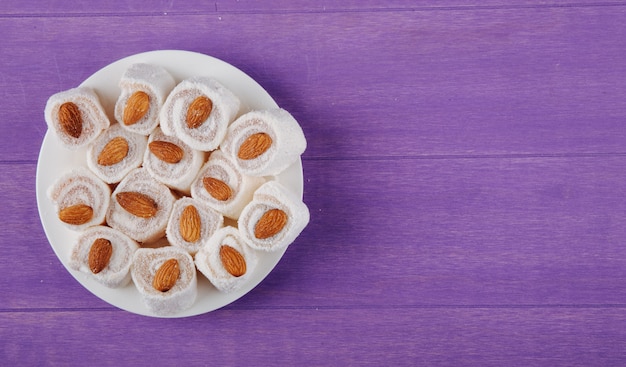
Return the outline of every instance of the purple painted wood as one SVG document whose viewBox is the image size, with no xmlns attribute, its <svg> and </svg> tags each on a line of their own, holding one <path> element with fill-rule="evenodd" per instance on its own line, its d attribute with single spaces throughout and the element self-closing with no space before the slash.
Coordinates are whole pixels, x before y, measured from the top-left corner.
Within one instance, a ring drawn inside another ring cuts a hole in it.
<svg viewBox="0 0 626 367">
<path fill-rule="evenodd" d="M 117 311 L 97 310 L 82 310 L 58 312 L 35 312 L 0 314 L 0 322 L 4 325 L 20 324 L 20 328 L 7 330 L 0 356 L 5 360 L 19 361 L 24 365 L 44 365 L 51 361 L 63 365 L 74 365 L 79 355 L 81 364 L 115 365 L 121 362 L 125 364 L 177 365 L 183 362 L 192 365 L 339 365 L 343 366 L 418 365 L 466 365 L 497 366 L 508 365 L 569 367 L 582 366 L 621 366 L 625 357 L 626 313 L 623 309 L 585 309 L 561 307 L 501 308 L 482 307 L 449 309 L 429 308 L 387 308 L 370 309 L 280 309 L 230 310 L 182 320 L 152 320 Z"/>
<path fill-rule="evenodd" d="M 159 0 L 136 2 L 104 2 L 96 4 L 85 3 L 71 4 L 60 0 L 44 1 L 30 1 L 26 3 L 15 0 L 5 0 L 0 5 L 0 14 L 11 17 L 30 16 L 66 17 L 70 16 L 95 14 L 100 15 L 142 16 L 149 15 L 178 15 L 218 13 L 251 13 L 258 14 L 273 13 L 324 12 L 403 11 L 438 11 L 507 8 L 516 8 L 609 7 L 620 7 L 624 1 L 609 2 L 600 0 L 588 1 L 583 3 L 572 0 L 556 0 L 548 1 L 518 0 L 513 3 L 501 0 L 468 1 L 464 0 L 441 0 L 437 1 L 429 0 L 388 0 L 335 1 L 277 0 L 266 2 L 243 1 L 239 0 L 218 1 L 211 3 L 198 0 L 179 2 Z"/>
<path fill-rule="evenodd" d="M 63 19 L 64 27 L 54 27 L 51 18 L 13 18 L 3 21 L 10 33 L 0 40 L 0 49 L 11 50 L 12 57 L 0 60 L 0 67 L 10 71 L 0 80 L 3 100 L 7 101 L 0 127 L 18 123 L 23 129 L 7 129 L 0 139 L 0 151 L 5 160 L 35 160 L 45 128 L 41 111 L 51 93 L 75 86 L 103 66 L 126 55 L 156 48 L 182 48 L 212 54 L 246 71 L 301 120 L 310 143 L 305 157 L 404 156 L 606 153 L 624 152 L 626 130 L 621 127 L 626 115 L 626 71 L 622 59 L 626 40 L 607 38 L 607 34 L 626 34 L 623 14 L 612 7 L 585 7 L 581 8 L 482 10 L 473 11 L 362 13 L 339 12 L 328 14 L 286 14 L 274 16 L 244 14 L 167 17 L 138 17 L 126 43 L 106 38 L 106 29 L 127 29 L 126 17 L 82 17 Z M 168 37 L 155 37 L 150 26 L 156 19 Z M 258 29 L 267 29 L 268 42 L 258 42 Z M 83 42 L 86 35 L 98 41 L 93 46 Z M 205 24 L 201 32 L 191 27 L 196 23 Z M 405 42 L 391 41 L 398 35 L 403 35 Z M 30 139 L 17 146 L 7 142 Z M 358 41 L 368 33 L 368 42 Z M 90 51 L 77 53 L 76 47 Z"/>
<path fill-rule="evenodd" d="M 622 126 L 626 116 L 626 3 L 557 1 L 422 1 L 310 2 L 277 0 L 260 4 L 243 1 L 215 2 L 106 2 L 68 6 L 65 2 L 19 2 L 11 0 L 0 3 L 0 107 L 0 206 L 2 255 L 0 259 L 0 361 L 9 365 L 126 364 L 327 365 L 623 366 L 626 362 L 626 248 L 626 130 Z M 303 157 L 306 199 L 313 220 L 270 275 L 249 294 L 224 309 L 190 319 L 160 320 L 133 315 L 108 306 L 80 286 L 64 269 L 49 246 L 39 222 L 34 193 L 37 154 L 44 134 L 43 107 L 50 94 L 76 85 L 98 69 L 122 57 L 147 50 L 172 48 L 203 52 L 230 62 L 252 76 L 300 120 L 310 145 Z"/>
<path fill-rule="evenodd" d="M 306 252 L 304 259 L 321 259 L 307 266 L 311 270 L 326 258 L 320 282 L 302 280 L 321 295 L 334 295 L 333 302 L 360 304 L 498 304 L 623 303 L 626 295 L 621 284 L 626 275 L 622 243 L 626 205 L 622 199 L 626 191 L 621 178 L 616 178 L 607 172 L 621 169 L 623 158 L 602 158 L 434 160 L 372 161 L 321 163 L 325 172 L 342 172 L 341 177 L 311 178 L 311 204 L 321 217 L 313 220 L 310 230 L 315 236 L 322 236 L 321 247 L 327 248 L 333 255 L 316 254 L 316 249 L 303 249 L 306 243 L 292 250 Z M 334 287 L 351 289 L 349 300 L 343 300 L 340 292 L 332 294 Z M 333 233 L 327 241 L 324 235 L 317 235 L 325 228 L 333 229 Z M 368 269 L 357 277 L 351 276 L 355 269 Z M 337 208 L 334 202 L 340 196 L 345 206 Z M 351 259 L 359 265 L 349 265 Z"/>
<path fill-rule="evenodd" d="M 243 305 L 289 307 L 324 306 L 439 305 L 495 304 L 499 305 L 626 304 L 626 259 L 620 239 L 626 237 L 626 202 L 619 198 L 626 196 L 626 164 L 622 157 L 559 158 L 409 159 L 393 162 L 388 160 L 304 161 L 305 172 L 317 172 L 305 181 L 305 199 L 313 214 L 311 223 L 274 271 Z M 16 228 L 10 235 L 32 240 L 7 249 L 12 257 L 28 259 L 22 265 L 27 275 L 11 272 L 0 279 L 0 285 L 10 297 L 0 298 L 0 309 L 20 309 L 36 302 L 39 307 L 82 307 L 95 304 L 65 272 L 48 246 L 41 230 L 34 202 L 22 203 L 20 198 L 33 189 L 18 182 L 6 185 L 0 199 L 14 213 L 7 224 Z M 43 247 L 37 254 L 43 254 L 45 267 L 33 259 L 32 248 Z M 21 176 L 28 176 L 31 170 L 18 165 L 10 168 Z M 69 283 L 75 286 L 70 293 L 58 294 L 55 290 Z M 345 205 L 337 206 L 335 202 L 339 196 Z M 281 290 L 282 295 L 272 295 L 273 290 Z M 11 238 L 0 238 L 4 242 L 11 242 Z"/>
</svg>

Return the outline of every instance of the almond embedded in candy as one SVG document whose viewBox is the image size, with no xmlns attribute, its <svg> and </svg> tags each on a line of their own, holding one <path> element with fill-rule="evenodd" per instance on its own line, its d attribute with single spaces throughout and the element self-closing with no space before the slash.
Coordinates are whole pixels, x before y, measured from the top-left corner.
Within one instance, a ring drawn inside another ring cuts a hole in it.
<svg viewBox="0 0 626 367">
<path fill-rule="evenodd" d="M 272 144 L 272 140 L 270 136 L 266 133 L 261 132 L 252 135 L 247 138 L 241 145 L 238 152 L 238 157 L 243 160 L 250 160 L 256 158 L 266 152 L 270 148 Z"/>
<path fill-rule="evenodd" d="M 112 254 L 113 248 L 111 243 L 109 240 L 102 238 L 97 238 L 93 243 L 90 249 L 88 256 L 88 264 L 91 271 L 95 274 L 100 273 L 109 263 Z"/>
<path fill-rule="evenodd" d="M 216 178 L 210 177 L 203 177 L 203 185 L 206 190 L 211 196 L 217 200 L 221 201 L 225 201 L 229 199 L 232 195 L 232 189 L 224 182 Z"/>
<path fill-rule="evenodd" d="M 271 237 L 279 233 L 284 227 L 287 223 L 288 218 L 286 213 L 279 209 L 272 209 L 267 211 L 266 211 L 255 225 L 254 234 L 257 239 L 266 239 Z"/>
<path fill-rule="evenodd" d="M 201 234 L 201 219 L 196 207 L 192 205 L 188 205 L 182 212 L 180 218 L 179 225 L 181 237 L 188 242 L 195 242 L 200 238 Z"/>
<path fill-rule="evenodd" d="M 110 140 L 104 147 L 100 153 L 97 160 L 98 164 L 105 166 L 110 166 L 118 163 L 122 161 L 128 154 L 129 148 L 128 141 L 123 137 L 119 136 Z"/>
<path fill-rule="evenodd" d="M 225 270 L 229 273 L 235 277 L 240 277 L 246 273 L 246 263 L 244 258 L 242 254 L 235 249 L 230 246 L 226 245 L 222 245 L 219 252 L 221 260 Z"/>
<path fill-rule="evenodd" d="M 150 104 L 150 99 L 147 93 L 141 91 L 137 91 L 130 96 L 127 101 L 123 113 L 123 123 L 126 125 L 132 125 L 136 123 L 144 117 L 148 111 Z"/>
<path fill-rule="evenodd" d="M 203 95 L 194 99 L 190 105 L 187 111 L 186 120 L 187 125 L 190 129 L 194 129 L 200 127 L 206 120 L 209 116 L 212 110 L 213 105 L 212 100 Z"/>
<path fill-rule="evenodd" d="M 87 222 L 92 219 L 93 215 L 93 208 L 85 204 L 76 204 L 62 209 L 59 211 L 58 216 L 60 220 L 68 224 L 75 225 L 81 225 Z"/>
<path fill-rule="evenodd" d="M 148 146 L 150 151 L 158 158 L 163 161 L 167 163 L 174 164 L 179 162 L 182 160 L 184 153 L 183 149 L 177 145 L 171 142 L 165 141 L 159 141 L 155 140 L 155 141 L 150 142 Z"/>
<path fill-rule="evenodd" d="M 82 133 L 82 128 L 83 122 L 81 113 L 77 105 L 72 102 L 66 102 L 61 105 L 59 109 L 58 116 L 60 125 L 63 131 L 68 135 L 74 138 L 79 138 Z"/>
<path fill-rule="evenodd" d="M 139 192 L 120 192 L 116 194 L 116 199 L 120 206 L 128 212 L 138 217 L 145 218 L 153 217 L 157 213 L 158 207 L 156 202 L 151 197 Z"/>
<path fill-rule="evenodd" d="M 163 263 L 156 272 L 153 281 L 153 287 L 157 290 L 162 292 L 166 292 L 172 288 L 175 284 L 177 280 L 180 275 L 180 271 L 179 264 L 177 260 L 172 258 Z"/>
</svg>

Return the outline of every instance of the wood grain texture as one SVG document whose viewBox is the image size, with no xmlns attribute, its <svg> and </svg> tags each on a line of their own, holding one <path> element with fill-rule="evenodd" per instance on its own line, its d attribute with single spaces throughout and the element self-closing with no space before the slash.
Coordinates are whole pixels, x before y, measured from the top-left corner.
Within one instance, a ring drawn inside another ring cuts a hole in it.
<svg viewBox="0 0 626 367">
<path fill-rule="evenodd" d="M 624 247 L 626 240 L 626 63 L 626 1 L 422 1 L 307 2 L 299 1 L 147 2 L 116 1 L 95 3 L 5 1 L 0 3 L 0 99 L 0 202 L 2 255 L 0 259 L 0 362 L 11 365 L 144 365 L 233 365 L 562 366 L 622 366 L 626 364 L 626 259 Z M 137 316 L 113 308 L 83 289 L 64 269 L 47 242 L 36 211 L 35 174 L 39 147 L 46 130 L 42 111 L 50 94 L 75 86 L 97 70 L 124 56 L 155 49 L 186 49 L 219 57 L 248 73 L 301 122 L 309 144 L 304 156 L 304 199 L 311 211 L 311 222 L 271 274 L 248 295 L 218 311 L 187 319 L 164 320 Z"/>
<path fill-rule="evenodd" d="M 234 0 L 209 2 L 198 0 L 182 1 L 162 0 L 111 2 L 70 4 L 59 0 L 46 1 L 40 0 L 22 2 L 15 0 L 6 0 L 0 4 L 0 16 L 9 17 L 31 16 L 66 17 L 92 15 L 118 15 L 128 16 L 196 14 L 219 13 L 251 13 L 255 14 L 272 13 L 348 12 L 437 11 L 506 8 L 513 9 L 538 8 L 622 7 L 623 1 L 594 0 L 590 1 L 562 0 L 541 1 L 533 0 L 518 0 L 514 2 L 499 0 L 470 1 L 466 0 L 382 0 L 338 1 L 277 0 L 262 2 Z"/>
<path fill-rule="evenodd" d="M 516 365 L 523 366 L 621 366 L 626 355 L 626 310 L 621 308 L 611 309 L 525 308 L 509 309 L 475 308 L 437 309 L 424 308 L 338 309 L 311 309 L 302 310 L 282 309 L 246 311 L 225 311 L 182 320 L 153 320 L 117 311 L 0 313 L 0 322 L 5 326 L 20 326 L 13 328 L 0 328 L 3 347 L 0 351 L 0 359 L 22 365 L 71 365 L 77 362 L 75 351 L 79 353 L 81 364 L 112 366 L 123 364 L 178 365 L 182 361 L 190 365 L 288 365 L 377 366 L 390 364 L 404 366 L 427 365 L 436 366 L 465 365 L 488 366 Z"/>
<path fill-rule="evenodd" d="M 311 172 L 305 183 L 305 200 L 312 213 L 311 223 L 262 285 L 238 305 L 267 307 L 340 306 L 368 307 L 390 305 L 406 306 L 423 305 L 626 305 L 626 258 L 623 254 L 623 240 L 626 234 L 626 179 L 626 163 L 623 157 L 558 158 L 524 158 L 444 159 L 304 161 L 305 172 Z M 7 295 L 0 300 L 0 309 L 20 309 L 37 303 L 38 307 L 83 307 L 96 304 L 64 270 L 50 249 L 41 230 L 34 201 L 25 206 L 20 197 L 32 189 L 19 187 L 34 167 L 17 165 L 11 169 L 22 178 L 7 186 L 0 198 L 14 213 L 10 226 L 16 230 L 6 230 L 0 239 L 26 238 L 22 246 L 9 246 L 10 258 L 22 258 L 21 273 L 9 270 L 12 263 L 3 263 L 7 274 L 0 279 Z M 45 267 L 35 259 L 43 255 Z M 63 295 L 56 292 L 60 288 L 67 288 Z M 342 205 L 336 205 L 336 198 L 341 198 Z"/>
<path fill-rule="evenodd" d="M 312 206 L 313 220 L 303 235 L 304 242 L 309 234 L 320 239 L 316 248 L 305 248 L 307 242 L 293 248 L 293 257 L 305 250 L 304 260 L 317 259 L 301 266 L 313 273 L 316 267 L 322 280 L 308 280 L 302 275 L 298 281 L 326 301 L 333 297 L 333 288 L 351 290 L 348 300 L 341 293 L 334 294 L 335 302 L 361 304 L 469 304 L 624 303 L 623 280 L 626 274 L 623 252 L 625 189 L 621 178 L 611 177 L 610 171 L 620 171 L 623 157 L 609 158 L 597 159 L 483 159 L 332 162 L 315 163 L 311 172 L 328 172 L 309 179 L 305 198 Z M 333 201 L 342 197 L 342 205 L 338 207 Z M 311 163 L 305 161 L 305 170 Z"/>
<path fill-rule="evenodd" d="M 283 107 L 291 111 L 302 124 L 310 144 L 305 157 L 406 156 L 536 154 L 624 153 L 626 133 L 621 124 L 626 117 L 626 74 L 623 60 L 626 40 L 608 35 L 626 34 L 625 14 L 622 8 L 590 7 L 586 8 L 508 9 L 434 12 L 418 12 L 302 14 L 253 14 L 162 16 L 137 17 L 130 26 L 124 17 L 26 18 L 4 20 L 8 35 L 0 39 L 0 49 L 12 50 L 12 57 L 0 60 L 0 69 L 9 70 L 0 81 L 5 107 L 0 125 L 6 133 L 0 137 L 0 151 L 4 160 L 34 160 L 45 129 L 42 110 L 49 95 L 74 86 L 105 65 L 127 55 L 151 49 L 181 48 L 207 53 L 230 62 L 255 78 Z M 125 34 L 125 43 L 107 36 L 112 28 Z M 264 29 L 267 42 L 258 42 L 258 29 Z M 153 33 L 154 23 L 167 38 Z M 27 139 L 17 146 L 8 142 Z M 20 129 L 6 128 L 17 123 Z M 85 45 L 85 37 L 95 42 Z M 360 41 L 366 33 L 368 42 Z M 77 47 L 89 52 L 76 52 Z"/>
</svg>

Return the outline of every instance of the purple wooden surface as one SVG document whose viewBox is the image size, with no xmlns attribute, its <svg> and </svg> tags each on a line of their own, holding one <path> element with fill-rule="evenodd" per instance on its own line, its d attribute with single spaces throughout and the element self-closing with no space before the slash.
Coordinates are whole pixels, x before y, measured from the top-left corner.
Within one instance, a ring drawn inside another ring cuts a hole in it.
<svg viewBox="0 0 626 367">
<path fill-rule="evenodd" d="M 0 5 L 0 13 L 5 16 L 52 16 L 59 17 L 94 14 L 109 15 L 169 15 L 209 13 L 252 13 L 256 14 L 290 12 L 295 13 L 349 11 L 347 12 L 378 11 L 438 11 L 478 9 L 510 8 L 514 9 L 535 8 L 607 7 L 619 7 L 622 2 L 614 1 L 595 0 L 583 2 L 572 0 L 553 0 L 549 1 L 519 0 L 512 2 L 501 0 L 485 0 L 481 1 L 471 0 L 441 0 L 437 1 L 427 0 L 384 0 L 336 1 L 276 0 L 265 2 L 258 2 L 247 0 L 216 1 L 211 3 L 199 0 L 191 0 L 183 2 L 175 2 L 171 0 L 154 0 L 139 2 L 104 2 L 93 4 L 88 2 L 70 3 L 60 0 L 31 1 L 5 0 Z"/>
<path fill-rule="evenodd" d="M 302 361 L 309 365 L 623 366 L 626 362 L 626 128 L 626 2 L 525 1 L 472 1 L 262 2 L 104 2 L 71 6 L 66 2 L 20 2 L 11 0 L 0 3 L 0 129 L 0 205 L 2 255 L 0 259 L 0 361 L 10 365 L 125 364 L 139 363 L 204 365 L 293 365 Z M 99 301 L 67 274 L 48 244 L 38 218 L 34 192 L 37 154 L 46 129 L 42 109 L 51 93 L 74 86 L 100 68 L 123 56 L 154 49 L 188 49 L 220 58 L 246 71 L 302 123 L 309 145 L 303 157 L 305 180 L 304 199 L 312 211 L 311 223 L 273 271 L 254 291 L 224 309 L 188 319 L 164 320 L 131 315 Z"/>
<path fill-rule="evenodd" d="M 59 312 L 0 313 L 0 324 L 20 326 L 5 333 L 5 354 L 9 360 L 35 366 L 51 364 L 66 365 L 134 365 L 265 365 L 278 366 L 311 365 L 353 366 L 408 365 L 440 365 L 451 366 L 472 365 L 494 367 L 514 365 L 567 367 L 586 366 L 622 366 L 626 353 L 626 314 L 624 309 L 528 308 L 383 308 L 370 309 L 328 309 L 322 308 L 294 309 L 282 308 L 243 310 L 225 310 L 206 317 L 196 317 L 184 320 L 152 320 L 125 313 L 105 310 L 75 310 Z"/>
<path fill-rule="evenodd" d="M 252 76 L 301 120 L 310 143 L 305 157 L 397 156 L 607 153 L 623 152 L 626 130 L 621 127 L 626 114 L 626 67 L 622 61 L 626 38 L 607 36 L 626 34 L 622 8 L 608 7 L 400 12 L 338 12 L 327 14 L 239 14 L 133 18 L 133 28 L 129 28 L 127 17 L 11 18 L 3 20 L 8 33 L 0 41 L 0 48 L 12 56 L 1 59 L 2 76 L 2 100 L 18 100 L 3 111 L 6 117 L 0 124 L 19 123 L 24 129 L 4 129 L 0 146 L 5 159 L 36 160 L 37 152 L 29 143 L 16 146 L 4 143 L 28 136 L 37 145 L 45 131 L 38 113 L 24 114 L 31 104 L 41 111 L 49 94 L 74 86 L 106 64 L 130 54 L 153 49 L 181 48 L 207 53 L 230 62 Z M 131 29 L 124 43 L 106 35 L 109 29 Z M 258 42 L 258 29 L 277 30 L 267 42 Z M 167 38 L 153 34 L 155 20 Z M 204 24 L 201 33 L 189 24 Z M 393 39 L 402 34 L 403 43 Z M 93 40 L 85 43 L 85 33 Z"/>
</svg>

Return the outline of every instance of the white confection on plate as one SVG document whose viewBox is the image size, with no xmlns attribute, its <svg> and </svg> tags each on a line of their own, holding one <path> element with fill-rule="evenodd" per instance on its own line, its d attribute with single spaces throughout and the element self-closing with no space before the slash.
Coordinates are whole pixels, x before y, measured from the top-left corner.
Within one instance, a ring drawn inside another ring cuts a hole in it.
<svg viewBox="0 0 626 367">
<path fill-rule="evenodd" d="M 111 196 L 111 202 L 106 217 L 108 225 L 121 231 L 133 239 L 139 242 L 150 242 L 156 240 L 165 235 L 165 231 L 167 224 L 175 199 L 169 188 L 156 180 L 147 172 L 145 168 L 137 168 L 129 173 L 118 185 Z M 120 206 L 115 196 L 121 192 L 138 192 L 146 195 L 153 199 L 157 204 L 157 211 L 154 216 L 147 218 L 139 217 L 130 213 Z"/>
<path fill-rule="evenodd" d="M 268 181 L 255 192 L 253 200 L 243 209 L 238 221 L 238 227 L 243 237 L 251 247 L 258 250 L 273 251 L 284 248 L 291 244 L 308 224 L 310 217 L 309 211 L 307 207 L 304 203 L 277 181 Z M 273 209 L 277 209 L 281 210 L 287 214 L 287 222 L 283 229 L 275 235 L 271 237 L 263 239 L 256 238 L 255 233 L 255 228 L 260 218 L 268 211 Z"/>
<path fill-rule="evenodd" d="M 107 183 L 111 184 L 120 182 L 128 172 L 142 165 L 144 153 L 147 145 L 147 137 L 143 135 L 133 133 L 122 128 L 120 123 L 114 124 L 99 136 L 90 146 L 87 152 L 87 166 L 99 177 Z M 98 163 L 98 159 L 105 146 L 113 139 L 120 137 L 124 138 L 128 144 L 128 153 L 121 161 L 115 164 L 106 166 Z"/>
<path fill-rule="evenodd" d="M 116 120 L 126 129 L 133 132 L 147 136 L 159 125 L 159 113 L 168 95 L 176 84 L 174 79 L 167 70 L 160 66 L 143 63 L 138 63 L 130 66 L 125 72 L 119 82 L 119 86 L 121 91 L 115 106 L 114 112 Z M 124 111 L 129 97 L 138 91 L 145 92 L 149 97 L 149 108 L 147 113 L 137 122 L 131 125 L 125 125 L 123 121 Z"/>
<path fill-rule="evenodd" d="M 166 236 L 171 245 L 179 247 L 194 255 L 206 240 L 212 236 L 217 230 L 223 226 L 224 219 L 222 215 L 204 203 L 189 197 L 184 197 L 177 200 L 174 205 L 166 230 Z M 182 237 L 180 227 L 181 216 L 184 210 L 190 205 L 195 207 L 200 218 L 200 236 L 197 241 L 189 242 Z"/>
<path fill-rule="evenodd" d="M 255 251 L 247 245 L 236 228 L 228 226 L 217 231 L 204 245 L 195 256 L 195 264 L 199 271 L 208 278 L 211 283 L 219 290 L 223 292 L 231 292 L 242 288 L 250 279 L 258 262 L 258 257 Z M 246 264 L 246 271 L 243 275 L 236 277 L 232 275 L 225 269 L 220 256 L 220 248 L 224 245 L 230 246 L 242 255 Z"/>
<path fill-rule="evenodd" d="M 99 225 L 103 223 L 109 206 L 111 191 L 109 186 L 88 169 L 83 167 L 79 167 L 67 172 L 59 177 L 51 187 L 47 191 L 48 196 L 53 202 L 57 212 L 68 207 L 80 204 L 89 205 L 93 211 L 92 219 L 85 223 L 77 225 L 60 222 L 70 229 L 76 231 L 80 231 L 92 226 Z"/>
<path fill-rule="evenodd" d="M 217 149 L 224 137 L 229 124 L 234 120 L 238 113 L 241 103 L 238 97 L 217 81 L 208 77 L 199 76 L 186 79 L 177 85 L 168 97 L 161 111 L 160 118 L 161 128 L 165 134 L 177 136 L 195 150 L 210 151 Z M 187 127 L 187 113 L 192 102 L 200 96 L 207 96 L 212 102 L 212 110 L 208 117 L 200 126 L 193 128 Z"/>
<path fill-rule="evenodd" d="M 191 184 L 202 166 L 203 165 L 206 153 L 191 148 L 181 140 L 176 137 L 165 135 L 158 126 L 149 137 L 148 144 L 154 141 L 165 141 L 175 144 L 183 150 L 183 156 L 180 162 L 174 163 L 169 163 L 160 159 L 151 152 L 150 149 L 146 149 L 144 157 L 144 166 L 148 171 L 152 177 L 168 186 L 169 187 L 189 195 Z"/>
<path fill-rule="evenodd" d="M 48 100 L 45 108 L 44 115 L 48 128 L 52 131 L 63 146 L 68 149 L 75 150 L 87 145 L 96 139 L 102 131 L 110 126 L 110 122 L 102 106 L 98 96 L 94 90 L 88 87 L 79 87 L 57 93 L 51 96 Z M 64 132 L 59 119 L 59 110 L 62 105 L 68 102 L 74 103 L 79 109 L 82 121 L 82 132 L 76 139 Z"/>
<path fill-rule="evenodd" d="M 222 151 L 217 150 L 212 152 L 208 160 L 201 169 L 191 187 L 191 195 L 200 201 L 204 202 L 225 216 L 230 218 L 237 219 L 243 208 L 252 198 L 253 193 L 266 180 L 261 177 L 246 176 L 240 172 L 232 160 L 227 157 Z M 219 200 L 209 194 L 204 186 L 203 181 L 206 177 L 214 178 L 224 182 L 229 186 L 232 191 L 232 196 L 228 199 L 224 201 Z"/>
<path fill-rule="evenodd" d="M 300 126 L 293 116 L 284 109 L 274 108 L 275 109 L 251 111 L 239 117 L 229 126 L 226 137 L 222 143 L 221 148 L 228 156 L 232 158 L 243 173 L 252 176 L 262 176 L 277 175 L 295 162 L 306 149 L 306 139 Z M 251 136 L 258 133 L 265 133 L 269 135 L 272 141 L 270 148 L 256 158 L 245 160 L 238 157 L 240 146 Z"/>
<path fill-rule="evenodd" d="M 130 269 L 134 252 L 139 248 L 138 244 L 133 240 L 121 232 L 109 227 L 103 226 L 95 226 L 87 229 L 80 234 L 73 247 L 68 267 L 86 274 L 105 286 L 111 288 L 123 287 L 131 281 Z M 89 254 L 94 241 L 101 238 L 110 241 L 113 250 L 108 265 L 98 273 L 93 273 L 89 266 Z"/>
<path fill-rule="evenodd" d="M 196 270 L 192 257 L 184 250 L 180 248 L 171 246 L 156 248 L 141 248 L 136 251 L 133 258 L 133 264 L 131 268 L 131 273 L 133 281 L 139 292 L 147 308 L 156 315 L 163 316 L 172 315 L 187 309 L 193 305 L 197 296 L 197 277 Z M 165 292 L 161 292 L 153 287 L 153 281 L 156 273 L 163 263 L 172 258 L 178 261 L 180 272 L 180 276 L 172 288 Z"/>
</svg>

